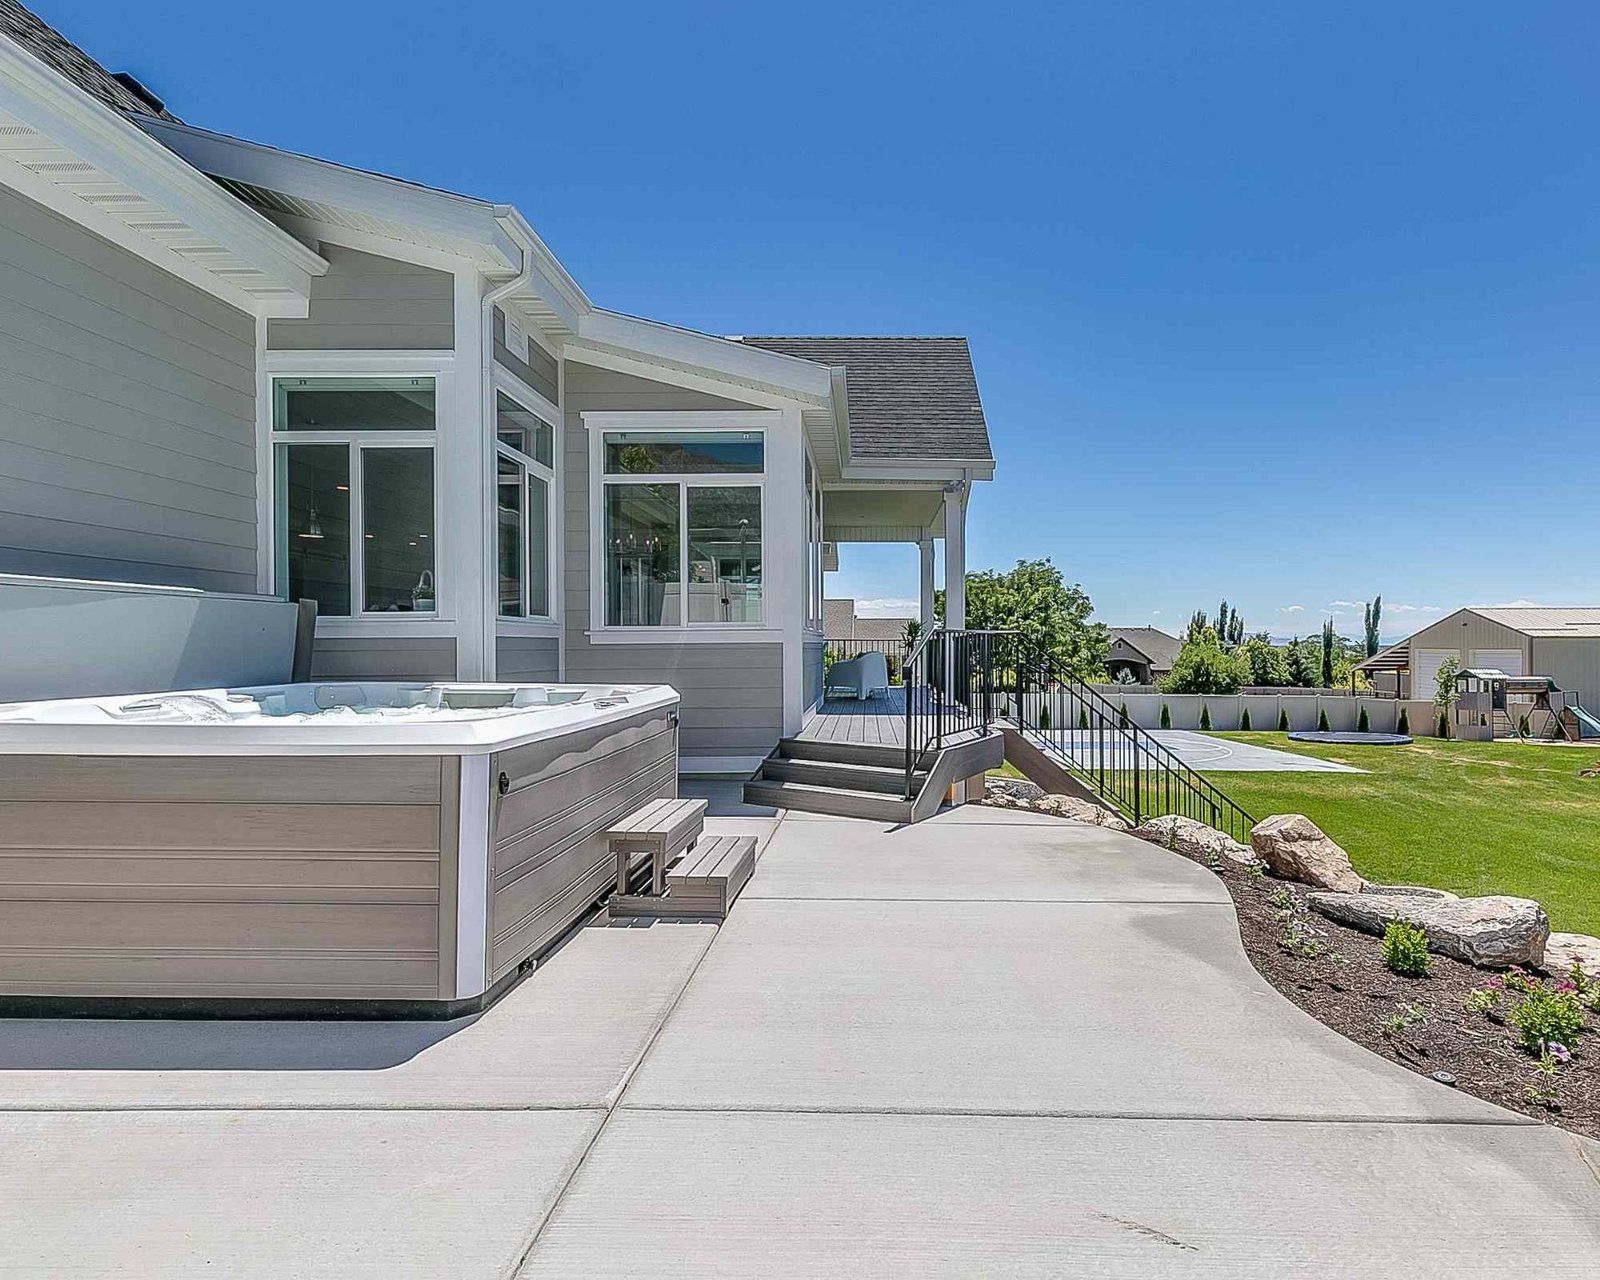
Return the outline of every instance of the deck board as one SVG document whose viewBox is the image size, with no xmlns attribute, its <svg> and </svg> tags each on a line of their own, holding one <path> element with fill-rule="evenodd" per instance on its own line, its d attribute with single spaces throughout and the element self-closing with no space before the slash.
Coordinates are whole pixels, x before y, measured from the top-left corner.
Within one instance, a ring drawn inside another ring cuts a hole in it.
<svg viewBox="0 0 1600 1280">
<path fill-rule="evenodd" d="M 827 700 L 811 713 L 798 736 L 807 740 L 904 747 L 905 741 L 905 694 L 902 688 L 896 687 L 865 700 Z"/>
</svg>

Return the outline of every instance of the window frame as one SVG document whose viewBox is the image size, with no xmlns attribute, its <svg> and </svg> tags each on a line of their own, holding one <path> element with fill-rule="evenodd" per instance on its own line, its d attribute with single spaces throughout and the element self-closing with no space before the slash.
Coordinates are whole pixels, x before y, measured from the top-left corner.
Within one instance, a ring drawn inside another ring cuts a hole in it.
<svg viewBox="0 0 1600 1280">
<path fill-rule="evenodd" d="M 698 412 L 584 413 L 583 418 L 588 435 L 590 504 L 589 543 L 591 600 L 589 635 L 607 640 L 654 643 L 679 640 L 770 639 L 781 634 L 771 597 L 772 531 L 768 486 L 771 479 L 774 437 L 782 421 L 782 414 L 767 410 Z M 608 486 L 674 484 L 679 490 L 679 623 L 663 625 L 613 625 L 606 621 L 605 497 Z M 689 558 L 688 493 L 690 488 L 753 488 L 758 490 L 761 522 L 762 584 L 761 618 L 757 621 L 689 621 Z M 721 433 L 737 430 L 760 436 L 764 458 L 761 472 L 632 473 L 611 475 L 604 471 L 605 435 L 620 432 L 651 432 L 671 434 Z"/>
<path fill-rule="evenodd" d="M 442 562 L 440 528 L 446 503 L 440 457 L 441 420 L 448 382 L 438 370 L 351 369 L 344 368 L 303 371 L 273 368 L 266 379 L 272 544 L 271 594 L 288 600 L 288 534 L 280 504 L 287 473 L 284 463 L 287 448 L 297 445 L 343 445 L 349 455 L 350 553 L 350 612 L 343 614 L 319 614 L 319 622 L 392 624 L 409 627 L 453 620 L 444 605 L 454 584 L 448 584 Z M 372 610 L 366 609 L 365 544 L 364 450 L 371 448 L 416 448 L 431 451 L 434 608 L 428 611 Z M 278 427 L 277 412 L 280 384 L 305 379 L 337 379 L 345 381 L 391 380 L 399 377 L 431 380 L 435 397 L 433 430 L 395 429 L 290 430 Z"/>
<path fill-rule="evenodd" d="M 522 525 L 521 546 L 523 561 L 520 587 L 522 614 L 516 615 L 501 614 L 498 589 L 495 594 L 496 622 L 546 624 L 557 620 L 556 528 L 559 491 L 556 466 L 560 456 L 560 428 L 539 405 L 548 403 L 539 397 L 534 405 L 526 404 L 522 395 L 496 378 L 494 386 L 496 422 L 492 425 L 496 463 L 496 507 L 498 511 L 498 461 L 505 458 L 521 470 Z M 498 398 L 501 394 L 512 400 L 518 407 L 543 421 L 551 430 L 551 466 L 545 466 L 533 456 L 500 441 L 498 426 Z M 530 489 L 535 478 L 546 485 L 544 579 L 546 612 L 531 613 L 532 531 Z M 498 546 L 496 542 L 495 580 L 498 584 Z"/>
</svg>

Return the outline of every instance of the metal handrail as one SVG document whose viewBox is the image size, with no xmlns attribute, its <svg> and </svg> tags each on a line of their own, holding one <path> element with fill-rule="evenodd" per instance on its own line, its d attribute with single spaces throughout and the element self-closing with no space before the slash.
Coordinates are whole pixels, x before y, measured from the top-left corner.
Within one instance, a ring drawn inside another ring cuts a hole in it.
<svg viewBox="0 0 1600 1280">
<path fill-rule="evenodd" d="M 1249 813 L 1140 726 L 1124 718 L 1104 695 L 1063 670 L 1049 655 L 1035 655 L 1017 665 L 1017 728 L 1042 739 L 1058 761 L 1136 825 L 1151 817 L 1175 814 L 1201 820 L 1244 844 L 1255 821 Z M 1060 723 L 1051 724 L 1052 702 L 1061 710 Z M 1037 712 L 1030 716 L 1029 695 L 1037 698 Z M 1037 687 L 1029 689 L 1029 676 L 1037 676 Z"/>
<path fill-rule="evenodd" d="M 980 629 L 951 630 L 937 624 L 921 636 L 902 666 L 905 703 L 904 795 L 909 799 L 914 795 L 917 766 L 928 751 L 940 748 L 947 737 L 972 732 L 987 732 L 994 722 L 995 654 L 996 637 L 1015 634 L 1009 631 Z"/>
</svg>

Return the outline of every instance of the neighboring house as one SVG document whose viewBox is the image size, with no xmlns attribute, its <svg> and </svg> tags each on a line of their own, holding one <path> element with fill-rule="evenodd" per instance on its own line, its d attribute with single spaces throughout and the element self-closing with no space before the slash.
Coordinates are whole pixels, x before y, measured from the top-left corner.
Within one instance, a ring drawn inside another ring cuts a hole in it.
<svg viewBox="0 0 1600 1280">
<path fill-rule="evenodd" d="M 1113 627 L 1109 629 L 1110 639 L 1107 662 L 1108 673 L 1112 680 L 1124 679 L 1137 684 L 1154 684 L 1169 673 L 1182 647 L 1182 641 L 1152 627 Z"/>
<path fill-rule="evenodd" d="M 917 620 L 910 617 L 858 617 L 855 612 L 855 599 L 828 599 L 824 601 L 825 617 L 825 635 L 830 640 L 852 641 L 878 644 L 904 642 L 907 625 Z"/>
<path fill-rule="evenodd" d="M 1458 610 L 1397 643 L 1387 647 L 1358 666 L 1379 692 L 1398 695 L 1413 705 L 1408 712 L 1412 726 L 1419 729 L 1428 724 L 1440 668 L 1453 657 L 1462 668 L 1497 670 L 1512 676 L 1537 675 L 1551 677 L 1561 690 L 1577 694 L 1586 710 L 1600 709 L 1600 607 L 1469 607 Z"/>
<path fill-rule="evenodd" d="M 949 625 L 964 622 L 965 516 L 973 483 L 992 478 L 994 465 L 969 351 L 963 338 L 720 338 L 606 310 L 593 303 L 515 208 L 248 142 L 182 123 L 136 82 L 115 77 L 11 0 L 0 0 L 0 466 L 0 571 L 169 584 L 317 600 L 317 677 L 671 682 L 682 694 L 681 748 L 686 769 L 747 771 L 821 699 L 825 543 L 906 542 L 921 546 L 924 601 L 933 598 L 933 539 L 943 538 Z"/>
</svg>

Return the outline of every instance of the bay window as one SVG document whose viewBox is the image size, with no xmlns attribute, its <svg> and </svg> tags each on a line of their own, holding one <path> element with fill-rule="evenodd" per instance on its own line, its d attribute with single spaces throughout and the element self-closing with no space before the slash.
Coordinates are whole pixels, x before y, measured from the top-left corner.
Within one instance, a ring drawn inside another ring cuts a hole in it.
<svg viewBox="0 0 1600 1280">
<path fill-rule="evenodd" d="M 435 461 L 436 399 L 432 377 L 371 378 L 277 378 L 273 385 L 273 441 L 278 593 L 288 599 L 314 598 L 321 616 L 432 614 L 437 609 L 435 546 Z"/>
<path fill-rule="evenodd" d="M 763 622 L 763 502 L 764 438 L 760 431 L 606 432 L 601 440 L 601 547 L 604 624 L 609 627 L 756 625 Z"/>
<path fill-rule="evenodd" d="M 551 515 L 551 492 L 554 481 L 554 427 L 503 392 L 498 392 L 496 415 L 498 615 L 505 618 L 548 618 L 552 616 L 550 579 Z"/>
</svg>

